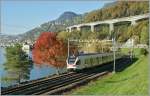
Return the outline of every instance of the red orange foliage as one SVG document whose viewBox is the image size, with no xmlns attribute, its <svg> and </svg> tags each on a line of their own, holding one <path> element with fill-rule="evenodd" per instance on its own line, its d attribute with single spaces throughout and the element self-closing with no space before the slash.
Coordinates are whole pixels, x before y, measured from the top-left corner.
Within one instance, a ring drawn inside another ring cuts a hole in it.
<svg viewBox="0 0 150 96">
<path fill-rule="evenodd" d="M 33 52 L 32 50 L 33 57 L 33 61 L 37 64 L 47 64 L 57 68 L 64 67 L 66 63 L 65 64 L 67 52 L 67 45 L 63 43 L 63 41 L 62 40 L 58 40 L 56 37 L 56 33 L 52 32 L 43 32 L 36 41 L 34 47 Z"/>
</svg>

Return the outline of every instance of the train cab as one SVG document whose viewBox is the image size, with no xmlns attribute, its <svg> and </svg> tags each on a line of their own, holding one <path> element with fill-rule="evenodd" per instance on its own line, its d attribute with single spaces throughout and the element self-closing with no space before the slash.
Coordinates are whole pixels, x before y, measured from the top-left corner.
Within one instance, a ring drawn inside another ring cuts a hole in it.
<svg viewBox="0 0 150 96">
<path fill-rule="evenodd" d="M 69 56 L 67 59 L 67 70 L 70 69 L 71 69 L 75 70 L 77 67 L 77 65 L 76 65 L 78 61 L 78 57 L 77 57 L 73 55 L 74 56 Z"/>
</svg>

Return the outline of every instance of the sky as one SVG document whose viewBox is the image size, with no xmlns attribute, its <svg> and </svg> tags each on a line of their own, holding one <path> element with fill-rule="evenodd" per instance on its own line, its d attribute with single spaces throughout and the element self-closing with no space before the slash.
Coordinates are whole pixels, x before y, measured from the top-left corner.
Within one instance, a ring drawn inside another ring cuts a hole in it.
<svg viewBox="0 0 150 96">
<path fill-rule="evenodd" d="M 2 0 L 1 3 L 1 33 L 4 34 L 15 35 L 24 33 L 36 27 L 40 26 L 40 24 L 53 20 L 57 19 L 63 12 L 69 11 L 74 12 L 78 14 L 82 14 L 86 12 L 90 12 L 90 11 L 102 8 L 106 3 L 112 2 L 114 1 L 96 1 L 98 0 L 92 1 L 87 1 L 89 0 L 84 1 L 74 0 L 75 1 L 63 0 L 64 1 L 58 0 L 59 1 L 55 0 L 37 0 L 39 1 L 33 0 L 11 0 Z"/>
</svg>

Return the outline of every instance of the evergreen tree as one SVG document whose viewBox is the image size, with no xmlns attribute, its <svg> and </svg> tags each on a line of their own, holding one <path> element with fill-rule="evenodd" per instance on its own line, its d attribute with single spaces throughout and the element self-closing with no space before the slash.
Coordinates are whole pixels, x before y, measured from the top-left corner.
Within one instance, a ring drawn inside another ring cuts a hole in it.
<svg viewBox="0 0 150 96">
<path fill-rule="evenodd" d="M 6 56 L 7 60 L 5 64 L 4 62 L 4 67 L 7 72 L 6 78 L 5 76 L 3 79 L 9 81 L 14 81 L 18 83 L 20 83 L 22 81 L 29 79 L 30 71 L 32 69 L 33 65 L 32 66 L 32 61 L 30 60 L 29 59 L 26 53 L 22 50 L 22 46 L 18 44 L 14 44 L 16 45 L 8 47 L 6 49 Z"/>
</svg>

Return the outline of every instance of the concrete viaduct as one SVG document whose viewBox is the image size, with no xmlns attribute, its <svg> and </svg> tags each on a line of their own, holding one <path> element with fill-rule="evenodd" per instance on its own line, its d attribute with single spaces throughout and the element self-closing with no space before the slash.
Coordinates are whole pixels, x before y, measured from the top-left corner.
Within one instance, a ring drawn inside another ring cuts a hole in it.
<svg viewBox="0 0 150 96">
<path fill-rule="evenodd" d="M 89 23 L 85 23 L 76 25 L 70 26 L 66 28 L 67 32 L 72 32 L 73 29 L 75 29 L 79 31 L 81 31 L 81 28 L 86 27 L 90 27 L 91 31 L 94 32 L 94 28 L 95 29 L 94 27 L 97 25 L 105 24 L 109 24 L 109 33 L 111 33 L 114 29 L 114 25 L 115 23 L 124 22 L 128 21 L 131 22 L 131 25 L 136 25 L 136 21 L 143 19 L 148 19 L 149 17 L 149 13 L 146 14 L 138 15 L 127 17 L 120 18 L 107 20 L 94 22 Z"/>
</svg>

